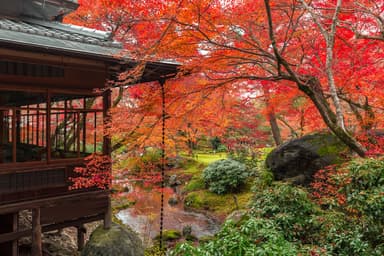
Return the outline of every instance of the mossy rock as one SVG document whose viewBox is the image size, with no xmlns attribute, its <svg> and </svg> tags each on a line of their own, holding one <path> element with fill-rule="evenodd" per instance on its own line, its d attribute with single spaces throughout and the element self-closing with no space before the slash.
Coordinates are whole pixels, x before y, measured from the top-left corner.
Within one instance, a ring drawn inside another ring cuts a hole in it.
<svg viewBox="0 0 384 256">
<path fill-rule="evenodd" d="M 144 248 L 140 239 L 136 233 L 128 228 L 117 224 L 113 223 L 110 229 L 105 230 L 102 226 L 99 226 L 91 235 L 90 239 L 81 253 L 82 256 L 144 256 Z"/>
<path fill-rule="evenodd" d="M 312 181 L 312 175 L 317 171 L 329 165 L 341 163 L 344 161 L 344 155 L 348 150 L 345 144 L 340 141 L 337 137 L 329 133 L 317 133 L 315 134 L 307 135 L 300 138 L 289 141 L 282 144 L 273 150 L 266 158 L 266 165 L 273 173 L 276 180 L 286 180 L 297 184 L 306 185 Z"/>
</svg>

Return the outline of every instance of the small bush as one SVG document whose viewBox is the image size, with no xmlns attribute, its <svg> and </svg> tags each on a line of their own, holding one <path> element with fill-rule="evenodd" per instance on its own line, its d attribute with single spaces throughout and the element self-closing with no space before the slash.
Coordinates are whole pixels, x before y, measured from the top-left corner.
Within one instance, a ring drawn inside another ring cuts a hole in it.
<svg viewBox="0 0 384 256">
<path fill-rule="evenodd" d="M 250 218 L 239 226 L 231 221 L 227 221 L 223 226 L 220 232 L 213 239 L 206 242 L 197 247 L 194 247 L 188 243 L 179 244 L 169 255 L 176 256 L 186 255 L 201 256 L 228 255 L 238 256 L 247 255 L 283 255 L 290 256 L 297 255 L 298 253 L 296 245 L 285 240 L 283 234 L 278 229 L 274 223 L 268 220 L 264 219 Z"/>
<path fill-rule="evenodd" d="M 245 183 L 246 179 L 249 175 L 245 165 L 239 162 L 233 160 L 227 159 L 223 159 L 212 163 L 206 168 L 203 171 L 203 178 L 205 183 L 208 187 L 211 192 L 218 194 L 223 194 L 236 191 L 239 187 Z"/>
<path fill-rule="evenodd" d="M 310 239 L 314 229 L 316 228 L 312 220 L 312 215 L 316 214 L 316 205 L 312 203 L 305 190 L 291 185 L 287 183 L 282 183 L 276 182 L 270 186 L 255 192 L 255 194 L 251 201 L 252 214 L 256 217 L 267 218 L 275 221 L 275 222 L 284 232 L 286 239 L 290 241 Z"/>
</svg>

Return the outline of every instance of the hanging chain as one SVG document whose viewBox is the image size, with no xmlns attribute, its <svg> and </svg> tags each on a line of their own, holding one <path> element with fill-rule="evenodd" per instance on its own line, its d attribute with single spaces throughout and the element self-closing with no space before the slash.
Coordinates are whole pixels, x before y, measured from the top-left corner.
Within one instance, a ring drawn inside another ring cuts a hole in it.
<svg viewBox="0 0 384 256">
<path fill-rule="evenodd" d="M 160 251 L 163 252 L 163 235 L 164 213 L 164 199 L 165 177 L 165 121 L 166 117 L 165 106 L 165 90 L 164 88 L 165 80 L 160 80 L 161 91 L 162 107 L 162 124 L 161 153 L 161 198 L 160 219 L 160 226 L 159 241 Z"/>
</svg>

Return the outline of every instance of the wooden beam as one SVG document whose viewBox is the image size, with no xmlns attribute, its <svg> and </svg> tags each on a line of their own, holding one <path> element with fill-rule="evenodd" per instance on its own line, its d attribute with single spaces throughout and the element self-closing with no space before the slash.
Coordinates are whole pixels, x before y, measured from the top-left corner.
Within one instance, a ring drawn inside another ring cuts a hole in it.
<svg viewBox="0 0 384 256">
<path fill-rule="evenodd" d="M 35 256 L 42 256 L 42 237 L 41 239 L 42 233 L 42 228 L 40 222 L 40 208 L 34 208 L 36 209 L 32 209 L 32 255 Z"/>
<path fill-rule="evenodd" d="M 71 95 L 92 96 L 100 96 L 100 94 L 93 91 L 94 90 L 88 89 L 81 89 L 75 88 L 71 89 L 57 88 L 52 88 L 48 86 L 45 87 L 43 86 L 36 87 L 27 85 L 20 85 L 18 82 L 17 84 L 13 83 L 8 83 L 4 81 L 2 81 L 0 85 L 0 91 L 18 91 L 25 92 L 42 93 L 46 93 L 47 89 L 50 89 L 52 94 L 64 94 Z"/>
<path fill-rule="evenodd" d="M 104 197 L 108 196 L 109 191 L 103 191 L 98 190 L 96 191 L 89 191 L 85 192 L 73 193 L 67 195 L 51 197 L 43 199 L 31 200 L 32 201 L 13 203 L 4 205 L 0 205 L 0 214 L 10 213 L 25 209 L 31 209 L 35 207 L 53 207 L 61 203 L 61 201 L 70 199 L 79 200 L 95 200 L 100 197 Z"/>
<path fill-rule="evenodd" d="M 47 232 L 56 230 L 68 227 L 75 227 L 83 225 L 83 224 L 95 221 L 99 221 L 103 219 L 103 215 L 99 214 L 97 215 L 92 216 L 88 217 L 85 217 L 74 220 L 58 223 L 48 225 L 44 225 L 42 228 L 43 232 Z"/>
<path fill-rule="evenodd" d="M 105 70 L 105 63 L 101 61 L 92 60 L 72 57 L 59 55 L 55 55 L 25 51 L 16 50 L 1 48 L 0 51 L 0 55 L 4 59 L 16 61 L 27 61 L 30 63 L 40 64 L 43 63 L 61 66 L 65 66 L 80 67 L 86 69 L 96 69 Z"/>
<path fill-rule="evenodd" d="M 1 234 L 0 235 L 0 243 L 8 242 L 9 241 L 13 241 L 23 237 L 30 236 L 32 235 L 32 230 L 24 230 L 22 231 L 12 232 Z"/>
<path fill-rule="evenodd" d="M 65 222 L 48 225 L 42 226 L 42 233 L 43 233 L 60 229 L 68 227 L 75 227 L 82 226 L 83 224 L 95 221 L 98 221 L 103 219 L 103 215 L 98 214 L 94 216 L 81 218 L 78 219 Z M 32 229 L 27 229 L 29 230 L 25 230 L 0 234 L 0 243 L 11 241 L 19 239 L 23 237 L 32 236 Z"/>
</svg>

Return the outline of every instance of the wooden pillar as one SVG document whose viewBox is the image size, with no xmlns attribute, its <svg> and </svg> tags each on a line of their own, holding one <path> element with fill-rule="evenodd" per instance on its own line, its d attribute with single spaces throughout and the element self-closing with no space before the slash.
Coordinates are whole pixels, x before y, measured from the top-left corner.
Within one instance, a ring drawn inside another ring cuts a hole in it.
<svg viewBox="0 0 384 256">
<path fill-rule="evenodd" d="M 86 229 L 84 225 L 82 225 L 77 227 L 77 241 L 78 251 L 81 251 L 84 247 L 85 241 L 85 237 Z"/>
<path fill-rule="evenodd" d="M 110 115 L 109 113 L 111 105 L 111 90 L 107 89 L 103 94 L 103 126 L 104 124 L 103 130 L 105 129 L 106 125 L 110 120 Z M 103 139 L 103 154 L 106 155 L 110 155 L 111 153 L 111 141 L 110 136 L 105 136 L 104 134 Z"/>
<path fill-rule="evenodd" d="M 47 94 L 46 113 L 46 146 L 47 154 L 46 159 L 47 157 L 47 162 L 48 164 L 51 160 L 52 145 L 51 140 L 51 94 L 48 90 Z"/>
<path fill-rule="evenodd" d="M 39 108 L 40 110 L 40 104 L 37 104 L 36 119 L 36 145 L 39 146 L 40 134 L 39 135 L 40 129 L 40 113 Z"/>
<path fill-rule="evenodd" d="M 18 228 L 18 213 L 12 213 L 10 214 L 0 215 L 0 234 L 3 233 L 17 232 Z M 9 256 L 17 256 L 18 254 L 18 243 L 17 239 L 12 241 L 7 242 L 3 243 L 0 243 L 0 255 Z"/>
<path fill-rule="evenodd" d="M 97 113 L 95 110 L 94 115 L 94 131 L 93 142 L 94 144 L 93 143 L 94 147 L 93 152 L 96 153 L 97 149 Z"/>
<path fill-rule="evenodd" d="M 13 232 L 17 232 L 18 230 L 18 213 L 14 213 L 12 217 L 13 217 L 13 221 L 12 230 Z M 12 256 L 17 256 L 18 254 L 18 240 L 14 240 L 13 242 L 12 240 Z"/>
<path fill-rule="evenodd" d="M 41 239 L 42 234 L 42 230 L 40 220 L 40 208 L 37 208 L 32 210 L 32 255 L 35 256 L 42 256 L 42 237 Z"/>
<path fill-rule="evenodd" d="M 82 143 L 82 150 L 84 154 L 86 151 L 86 139 L 87 123 L 87 102 L 85 97 L 83 100 L 83 111 L 84 109 L 83 116 L 83 126 Z"/>
<path fill-rule="evenodd" d="M 0 163 L 3 163 L 4 161 L 4 149 L 3 145 L 5 142 L 5 138 L 4 127 L 5 129 L 4 120 L 4 111 L 2 110 L 0 110 Z"/>
<path fill-rule="evenodd" d="M 68 102 L 66 99 L 64 102 L 64 134 L 63 145 L 64 151 L 66 154 L 67 150 L 67 127 L 68 111 Z"/>
<path fill-rule="evenodd" d="M 107 124 L 110 120 L 110 116 L 109 112 L 111 105 L 111 90 L 107 89 L 109 90 L 104 91 L 103 96 L 103 130 L 105 129 Z M 112 222 L 112 213 L 111 200 L 109 196 L 108 199 L 108 207 L 104 217 L 104 228 L 108 230 L 111 226 Z M 106 155 L 111 156 L 111 141 L 110 136 L 106 136 L 104 133 L 103 140 L 103 154 Z"/>
<path fill-rule="evenodd" d="M 29 105 L 27 106 L 27 110 L 26 125 L 27 125 L 26 132 L 26 144 L 30 144 L 30 114 Z"/>
<path fill-rule="evenodd" d="M 16 123 L 16 108 L 13 108 L 12 113 L 12 162 L 14 162 L 14 164 L 17 160 L 17 140 Z"/>
<path fill-rule="evenodd" d="M 80 158 L 80 150 L 81 152 L 80 145 L 81 139 L 81 135 L 80 131 L 81 133 L 80 116 L 80 111 L 77 111 L 76 114 L 77 125 L 76 128 L 76 139 L 77 139 L 76 143 L 77 157 Z"/>
<path fill-rule="evenodd" d="M 17 109 L 15 114 L 16 118 L 16 143 L 19 144 L 20 144 L 22 140 L 21 139 L 21 111 L 18 109 Z"/>
</svg>

